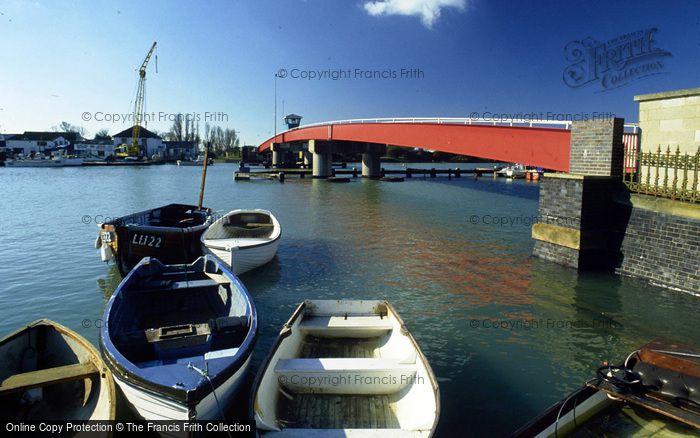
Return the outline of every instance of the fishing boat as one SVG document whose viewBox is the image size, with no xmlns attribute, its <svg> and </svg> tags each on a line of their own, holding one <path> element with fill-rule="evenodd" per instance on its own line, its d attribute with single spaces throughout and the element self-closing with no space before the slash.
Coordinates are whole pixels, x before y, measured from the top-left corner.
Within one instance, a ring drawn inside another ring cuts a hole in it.
<svg viewBox="0 0 700 438">
<path fill-rule="evenodd" d="M 100 233 L 95 242 L 95 248 L 100 249 L 101 259 L 105 262 L 114 259 L 123 277 L 144 257 L 154 257 L 166 264 L 175 264 L 190 263 L 203 254 L 199 238 L 210 224 L 212 219 L 211 209 L 181 204 L 170 204 L 161 207 L 107 220 L 99 225 Z"/>
<path fill-rule="evenodd" d="M 40 421 L 52 421 L 115 420 L 115 389 L 111 373 L 102 360 L 98 351 L 85 339 L 73 331 L 55 322 L 44 319 L 31 323 L 0 340 L 0 420 L 12 423 Z"/>
<path fill-rule="evenodd" d="M 224 418 L 226 406 L 244 380 L 257 335 L 257 316 L 253 302 L 246 288 L 224 264 L 209 256 L 203 256 L 190 265 L 165 265 L 154 259 L 147 258 L 141 261 L 118 286 L 107 305 L 103 319 L 101 339 L 105 359 L 126 399 L 139 416 L 147 420 L 211 420 Z"/>
<path fill-rule="evenodd" d="M 605 365 L 598 369 L 596 377 L 528 423 L 514 433 L 514 437 L 563 437 L 568 435 L 581 436 L 699 436 L 700 430 L 700 350 L 664 339 L 658 338 L 631 353 L 620 366 Z"/>
<path fill-rule="evenodd" d="M 440 410 L 438 384 L 425 356 L 397 313 L 387 301 L 307 300 L 300 304 L 281 331 L 269 355 L 260 368 L 253 385 L 250 416 L 255 419 L 260 435 L 301 437 L 306 436 L 393 436 L 429 437 L 435 432 Z"/>
<path fill-rule="evenodd" d="M 204 252 L 216 256 L 228 265 L 237 276 L 265 264 L 272 260 L 277 252 L 281 230 L 279 222 L 271 212 L 262 209 L 246 210 L 232 210 L 214 223 L 201 235 L 201 241 Z"/>
</svg>

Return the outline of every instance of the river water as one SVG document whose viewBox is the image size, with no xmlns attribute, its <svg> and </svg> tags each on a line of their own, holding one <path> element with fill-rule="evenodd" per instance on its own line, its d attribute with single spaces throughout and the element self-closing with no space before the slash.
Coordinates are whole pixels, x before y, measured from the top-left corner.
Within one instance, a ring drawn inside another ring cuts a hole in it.
<svg viewBox="0 0 700 438">
<path fill-rule="evenodd" d="M 506 435 L 591 377 L 603 360 L 619 361 L 631 351 L 658 335 L 685 343 L 700 344 L 697 316 L 700 312 L 700 298 L 650 285 L 646 281 L 607 274 L 581 273 L 532 257 L 531 223 L 537 213 L 538 183 L 521 180 L 416 177 L 397 183 L 357 179 L 347 184 L 332 184 L 322 180 L 287 178 L 283 184 L 273 181 L 233 182 L 233 164 L 218 164 L 209 168 L 205 205 L 223 212 L 237 208 L 263 208 L 271 210 L 282 223 L 283 233 L 278 255 L 270 264 L 241 277 L 254 298 L 260 321 L 260 336 L 253 359 L 253 371 L 264 358 L 279 329 L 299 302 L 306 298 L 388 299 L 395 307 L 423 349 L 439 381 L 442 407 L 438 436 L 458 435 L 467 430 L 475 434 Z M 0 168 L 1 205 L 0 214 L 0 334 L 5 334 L 37 318 L 51 318 L 77 331 L 97 346 L 103 307 L 121 278 L 113 266 L 103 264 L 93 246 L 98 221 L 174 202 L 197 204 L 201 169 L 165 165 L 122 168 Z M 122 403 L 117 416 L 129 417 Z M 237 402 L 234 409 L 245 410 L 244 402 Z M 411 167 L 441 167 L 430 163 Z"/>
</svg>

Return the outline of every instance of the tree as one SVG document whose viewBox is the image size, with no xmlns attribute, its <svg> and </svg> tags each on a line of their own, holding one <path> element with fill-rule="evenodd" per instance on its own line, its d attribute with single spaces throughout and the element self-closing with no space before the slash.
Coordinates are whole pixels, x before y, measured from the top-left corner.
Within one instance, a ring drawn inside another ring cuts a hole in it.
<svg viewBox="0 0 700 438">
<path fill-rule="evenodd" d="M 171 127 L 170 131 L 166 134 L 167 138 L 171 141 L 183 141 L 183 117 L 181 113 L 178 113 L 175 118 Z"/>
<path fill-rule="evenodd" d="M 95 135 L 95 140 L 102 140 L 109 139 L 112 137 L 110 137 L 108 129 L 100 129 Z"/>
<path fill-rule="evenodd" d="M 50 129 L 55 132 L 75 133 L 82 137 L 84 137 L 86 133 L 85 128 L 81 126 L 73 125 L 70 123 L 63 120 L 58 126 L 54 126 Z"/>
</svg>

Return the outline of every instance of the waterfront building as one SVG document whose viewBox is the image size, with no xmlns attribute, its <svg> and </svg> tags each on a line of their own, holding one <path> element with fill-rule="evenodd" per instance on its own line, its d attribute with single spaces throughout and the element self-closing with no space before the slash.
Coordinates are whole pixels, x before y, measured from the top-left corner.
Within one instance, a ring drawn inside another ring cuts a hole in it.
<svg viewBox="0 0 700 438">
<path fill-rule="evenodd" d="M 6 148 L 14 153 L 20 153 L 26 155 L 39 152 L 43 153 L 62 148 L 67 148 L 76 142 L 84 140 L 82 136 L 75 132 L 44 132 L 26 131 L 20 135 L 15 135 L 5 141 Z"/>
<path fill-rule="evenodd" d="M 165 147 L 165 153 L 164 158 L 179 160 L 188 159 L 195 159 L 199 153 L 199 145 L 197 141 L 164 141 L 163 143 Z"/>
<path fill-rule="evenodd" d="M 115 155 L 115 146 L 111 138 L 100 139 L 88 140 L 76 143 L 73 145 L 74 153 L 79 156 L 86 158 L 105 159 Z"/>
<path fill-rule="evenodd" d="M 140 127 L 139 131 L 138 142 L 139 146 L 146 156 L 151 157 L 155 155 L 165 156 L 166 147 L 161 137 L 154 133 L 143 127 Z M 132 141 L 132 137 L 133 127 L 129 127 L 113 136 L 113 145 L 116 147 L 122 145 L 122 144 L 131 145 Z"/>
</svg>

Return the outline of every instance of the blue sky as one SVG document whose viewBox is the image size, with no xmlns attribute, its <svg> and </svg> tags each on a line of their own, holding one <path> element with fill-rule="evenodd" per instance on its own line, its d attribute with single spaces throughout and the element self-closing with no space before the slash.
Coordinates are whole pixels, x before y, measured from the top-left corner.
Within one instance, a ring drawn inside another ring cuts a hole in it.
<svg viewBox="0 0 700 438">
<path fill-rule="evenodd" d="M 108 122 L 105 115 L 131 113 L 139 66 L 152 42 L 157 40 L 158 72 L 154 60 L 148 69 L 147 110 L 157 115 L 147 128 L 162 131 L 169 129 L 168 115 L 179 112 L 198 114 L 202 126 L 207 113 L 225 113 L 228 119 L 212 123 L 236 129 L 246 144 L 259 143 L 274 133 L 274 74 L 284 68 L 288 76 L 277 80 L 278 116 L 291 112 L 304 116 L 303 123 L 352 118 L 429 116 L 466 117 L 473 113 L 538 113 L 569 114 L 610 112 L 636 123 L 639 111 L 633 95 L 700 86 L 700 1 L 661 2 L 652 1 L 608 2 L 584 1 L 415 0 L 157 1 L 0 1 L 0 133 L 48 129 L 64 120 L 85 127 L 90 135 L 105 127 L 113 134 L 131 125 L 123 122 Z M 633 80 L 624 86 L 605 91 L 598 80 L 573 89 L 562 81 L 567 62 L 564 51 L 569 42 L 590 37 L 601 42 L 648 28 L 658 29 L 653 35 L 655 47 L 671 54 L 661 58 L 660 74 Z M 401 73 L 401 69 L 420 69 L 417 79 L 387 78 L 302 79 L 290 77 L 293 72 L 343 70 L 355 75 L 355 69 Z M 82 121 L 85 111 L 91 114 L 90 121 Z"/>
</svg>

